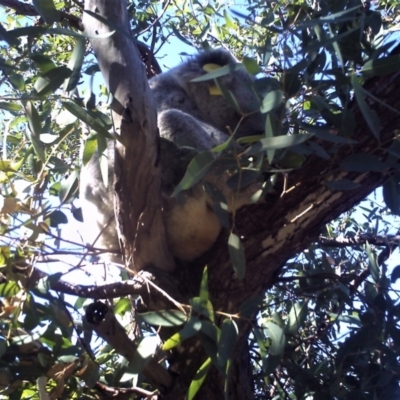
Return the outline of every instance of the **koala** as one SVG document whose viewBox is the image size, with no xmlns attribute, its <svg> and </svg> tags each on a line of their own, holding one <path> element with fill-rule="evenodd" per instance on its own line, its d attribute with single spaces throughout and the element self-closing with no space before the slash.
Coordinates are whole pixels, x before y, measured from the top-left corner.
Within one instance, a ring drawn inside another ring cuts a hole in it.
<svg viewBox="0 0 400 400">
<path fill-rule="evenodd" d="M 182 194 L 179 199 L 170 196 L 184 175 L 189 160 L 199 151 L 210 149 L 227 141 L 234 131 L 236 138 L 264 133 L 264 119 L 259 110 L 260 100 L 252 88 L 253 78 L 243 69 L 233 68 L 237 62 L 229 52 L 221 49 L 199 53 L 180 65 L 149 80 L 149 85 L 157 106 L 157 118 L 161 142 L 159 167 L 161 172 L 164 218 L 168 245 L 173 256 L 177 259 L 191 262 L 209 250 L 217 239 L 222 229 L 221 223 L 213 210 L 213 199 L 207 195 L 203 187 L 205 181 L 220 191 L 226 197 L 229 213 L 249 203 L 251 193 L 247 190 L 235 197 L 232 202 L 233 192 L 227 185 L 228 173 L 219 173 L 212 169 L 206 175 L 203 180 Z M 112 186 L 113 147 L 110 143 L 108 150 L 108 162 L 111 173 L 108 188 L 104 186 L 100 170 L 99 159 L 96 153 L 82 169 L 80 194 L 84 221 L 86 228 L 85 240 L 97 248 L 102 248 L 109 252 L 108 259 L 115 263 L 122 264 L 114 214 Z M 240 112 L 230 106 L 216 85 L 214 80 L 192 82 L 192 80 L 207 74 L 206 70 L 225 66 L 232 65 L 232 72 L 217 79 L 224 91 L 228 90 L 234 97 Z"/>
</svg>

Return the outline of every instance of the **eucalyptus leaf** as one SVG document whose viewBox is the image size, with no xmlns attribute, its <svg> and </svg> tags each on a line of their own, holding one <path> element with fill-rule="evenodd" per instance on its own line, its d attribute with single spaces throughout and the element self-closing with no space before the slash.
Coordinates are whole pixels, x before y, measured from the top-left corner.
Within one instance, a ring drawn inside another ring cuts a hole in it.
<svg viewBox="0 0 400 400">
<path fill-rule="evenodd" d="M 137 313 L 137 318 L 151 325 L 169 327 L 174 326 L 178 326 L 184 324 L 188 320 L 188 316 L 181 311 L 177 310 L 162 310 L 158 311 L 154 311 L 142 313 Z"/>
<path fill-rule="evenodd" d="M 244 250 L 243 246 L 239 237 L 235 234 L 232 231 L 229 236 L 228 243 L 228 248 L 231 261 L 237 278 L 240 280 L 244 278 L 246 269 L 246 262 Z"/>
<path fill-rule="evenodd" d="M 299 134 L 297 135 L 284 135 L 280 136 L 270 137 L 263 139 L 249 147 L 249 149 L 245 151 L 245 155 L 254 155 L 267 150 L 288 148 L 297 145 L 306 141 L 310 139 L 314 134 Z"/>
<path fill-rule="evenodd" d="M 386 57 L 377 59 L 373 59 L 366 62 L 361 70 L 366 76 L 377 76 L 384 75 L 390 73 L 399 71 L 400 67 L 400 55 L 391 55 Z"/>
<path fill-rule="evenodd" d="M 178 195 L 181 191 L 186 190 L 192 187 L 201 180 L 210 169 L 213 164 L 215 160 L 214 156 L 211 151 L 206 150 L 196 155 L 191 161 L 188 166 L 185 174 L 180 183 L 176 187 L 172 195 L 174 197 Z"/>
<path fill-rule="evenodd" d="M 210 358 L 208 358 L 197 371 L 195 375 L 195 376 L 190 384 L 186 398 L 188 400 L 193 400 L 203 383 L 212 365 L 212 362 Z"/>
</svg>

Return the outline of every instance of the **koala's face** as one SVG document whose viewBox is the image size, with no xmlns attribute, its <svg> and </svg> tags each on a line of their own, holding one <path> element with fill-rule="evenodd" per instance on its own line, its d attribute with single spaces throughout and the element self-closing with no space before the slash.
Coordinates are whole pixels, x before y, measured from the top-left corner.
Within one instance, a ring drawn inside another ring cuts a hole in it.
<svg viewBox="0 0 400 400">
<path fill-rule="evenodd" d="M 209 101 L 201 107 L 202 111 L 207 113 L 215 125 L 226 133 L 227 125 L 232 133 L 236 130 L 236 138 L 258 134 L 262 134 L 265 129 L 264 116 L 259 111 L 261 102 L 253 88 L 253 78 L 244 70 L 239 70 L 218 79 L 218 83 L 226 90 L 229 91 L 233 98 L 230 102 L 221 94 L 212 95 L 213 89 L 209 90 L 216 84 L 212 81 L 208 83 L 209 97 Z M 238 109 L 232 106 L 232 100 L 237 104 Z"/>
<path fill-rule="evenodd" d="M 236 131 L 236 138 L 258 134 L 262 134 L 265 130 L 264 117 L 259 111 L 261 101 L 253 89 L 253 79 L 246 71 L 241 69 L 230 73 L 217 79 L 223 90 L 229 91 L 234 99 L 233 101 L 238 105 L 238 110 L 226 99 L 216 85 L 214 80 L 205 81 L 196 83 L 194 82 L 187 83 L 187 89 L 192 100 L 196 105 L 203 120 L 211 124 L 227 134 Z"/>
</svg>

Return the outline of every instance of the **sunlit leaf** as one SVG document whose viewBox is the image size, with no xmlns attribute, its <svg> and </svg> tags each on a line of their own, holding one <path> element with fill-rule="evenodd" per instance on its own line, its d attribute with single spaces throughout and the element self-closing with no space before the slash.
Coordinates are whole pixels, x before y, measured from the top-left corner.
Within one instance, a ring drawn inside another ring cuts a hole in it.
<svg viewBox="0 0 400 400">
<path fill-rule="evenodd" d="M 138 313 L 137 316 L 138 318 L 151 325 L 158 326 L 178 326 L 184 324 L 188 320 L 188 316 L 181 311 L 177 310 L 162 310 L 158 311 L 155 311 L 142 313 Z"/>
<path fill-rule="evenodd" d="M 65 89 L 68 92 L 74 89 L 77 85 L 79 81 L 83 62 L 85 53 L 85 44 L 86 42 L 84 38 L 78 38 L 72 54 L 71 59 L 68 65 L 68 69 L 72 70 L 72 74 L 66 82 Z"/>
<path fill-rule="evenodd" d="M 187 400 L 192 400 L 198 392 L 204 381 L 210 368 L 211 368 L 212 362 L 210 358 L 208 358 L 197 371 L 189 387 L 187 396 Z"/>
<path fill-rule="evenodd" d="M 308 303 L 306 300 L 305 302 L 295 303 L 290 310 L 286 326 L 286 333 L 291 335 L 295 335 L 300 327 L 302 326 L 306 318 L 308 310 Z"/>
<path fill-rule="evenodd" d="M 50 24 L 50 25 L 60 20 L 60 14 L 58 10 L 56 10 L 53 0 L 32 0 L 32 2 L 34 6 L 46 23 Z"/>
<path fill-rule="evenodd" d="M 78 186 L 78 177 L 79 175 L 77 170 L 73 170 L 68 178 L 61 181 L 61 186 L 59 192 L 59 198 L 61 203 L 66 203 L 73 199 L 75 193 L 76 193 Z"/>
<path fill-rule="evenodd" d="M 64 66 L 54 68 L 47 72 L 41 75 L 36 81 L 34 86 L 36 91 L 38 95 L 43 96 L 52 93 L 57 89 L 63 84 L 64 80 L 71 76 L 72 72 L 70 69 Z"/>
<path fill-rule="evenodd" d="M 260 111 L 263 113 L 267 113 L 271 111 L 282 104 L 283 94 L 284 93 L 280 90 L 275 90 L 270 92 L 264 97 Z"/>
<path fill-rule="evenodd" d="M 237 278 L 239 279 L 243 279 L 245 275 L 246 267 L 246 262 L 244 250 L 243 246 L 239 237 L 235 234 L 232 231 L 229 236 L 228 243 L 228 248 L 231 261 Z"/>
<path fill-rule="evenodd" d="M 202 322 L 196 317 L 191 317 L 188 321 L 184 326 L 182 330 L 176 333 L 171 337 L 167 339 L 162 347 L 163 351 L 167 351 L 182 343 L 185 340 L 197 334 L 201 330 Z"/>
</svg>

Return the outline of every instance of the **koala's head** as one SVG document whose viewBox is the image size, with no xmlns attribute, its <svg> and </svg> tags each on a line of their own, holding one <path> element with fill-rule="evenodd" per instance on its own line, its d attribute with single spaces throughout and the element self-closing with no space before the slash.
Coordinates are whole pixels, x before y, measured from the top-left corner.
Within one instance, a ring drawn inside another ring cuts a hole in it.
<svg viewBox="0 0 400 400">
<path fill-rule="evenodd" d="M 222 49 L 202 52 L 185 63 L 180 75 L 176 77 L 192 101 L 196 106 L 203 121 L 211 124 L 223 132 L 228 133 L 228 126 L 232 132 L 236 129 L 236 138 L 263 133 L 265 128 L 263 115 L 259 111 L 261 100 L 253 89 L 253 78 L 244 68 L 238 69 L 236 60 L 230 53 Z M 219 88 L 213 79 L 199 82 L 192 82 L 193 79 L 203 76 L 209 72 L 225 66 L 231 66 L 228 74 L 217 78 Z M 237 104 L 238 110 L 223 96 L 223 91 L 229 91 Z M 242 120 L 242 114 L 248 115 Z"/>
</svg>

